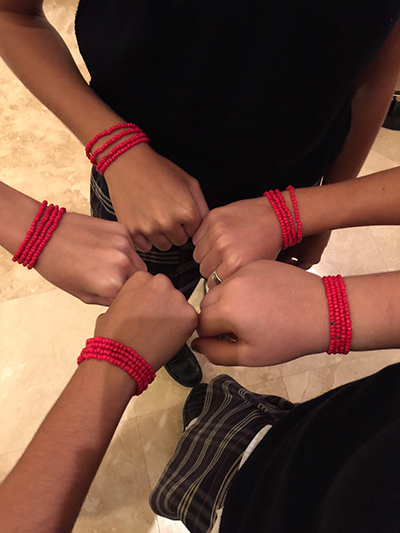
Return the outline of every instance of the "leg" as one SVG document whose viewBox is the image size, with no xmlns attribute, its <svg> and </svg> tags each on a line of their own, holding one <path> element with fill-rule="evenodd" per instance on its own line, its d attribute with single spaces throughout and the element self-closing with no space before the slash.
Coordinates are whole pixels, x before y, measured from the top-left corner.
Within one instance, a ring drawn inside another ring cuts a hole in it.
<svg viewBox="0 0 400 533">
<path fill-rule="evenodd" d="M 280 397 L 255 394 L 247 390 L 229 376 L 221 375 L 211 381 L 206 390 L 196 387 L 190 395 L 194 404 L 200 404 L 199 399 L 203 394 L 204 406 L 200 415 L 184 432 L 171 459 L 150 498 L 150 504 L 154 512 L 171 519 L 181 520 L 191 532 L 210 531 L 217 516 L 217 510 L 222 507 L 231 482 L 237 471 L 244 453 L 255 436 L 268 425 L 273 425 L 289 412 L 295 405 Z M 187 412 L 192 406 L 194 415 L 199 405 L 190 406 L 186 403 L 183 417 L 188 420 Z"/>
</svg>

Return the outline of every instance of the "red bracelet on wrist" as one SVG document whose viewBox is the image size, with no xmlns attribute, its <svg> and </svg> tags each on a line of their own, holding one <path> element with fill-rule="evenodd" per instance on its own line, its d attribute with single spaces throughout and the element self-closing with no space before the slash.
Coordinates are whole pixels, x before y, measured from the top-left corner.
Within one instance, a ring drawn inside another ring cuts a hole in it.
<svg viewBox="0 0 400 533">
<path fill-rule="evenodd" d="M 327 354 L 347 354 L 350 350 L 352 334 L 352 328 L 349 308 L 345 284 L 341 275 L 336 276 L 325 276 L 322 278 L 324 285 L 328 302 L 330 329 L 330 340 Z"/>
<path fill-rule="evenodd" d="M 78 366 L 84 359 L 91 359 L 104 360 L 121 368 L 127 372 L 137 383 L 138 387 L 136 395 L 140 395 L 156 377 L 155 372 L 149 363 L 144 359 L 133 349 L 117 341 L 102 337 L 95 337 L 87 340 L 86 345 L 77 360 Z"/>
<path fill-rule="evenodd" d="M 282 194 L 278 189 L 264 192 L 264 195 L 269 201 L 279 221 L 281 227 L 283 239 L 283 249 L 287 249 L 289 247 L 299 243 L 302 239 L 302 229 L 297 202 L 295 196 L 293 186 L 288 186 L 286 190 L 289 190 L 295 215 L 295 219 L 286 204 Z M 297 226 L 297 232 L 295 226 L 295 222 Z"/>
<path fill-rule="evenodd" d="M 12 260 L 30 269 L 34 267 L 41 253 L 53 234 L 66 210 L 53 204 L 47 205 L 47 201 L 43 201 L 39 210 L 35 217 L 25 238 L 20 245 Z"/>
<path fill-rule="evenodd" d="M 149 142 L 149 138 L 147 136 L 139 127 L 132 123 L 120 123 L 96 135 L 86 146 L 85 151 L 86 155 L 99 173 L 103 174 L 110 164 L 116 160 L 121 155 L 138 144 L 145 142 Z M 120 129 L 124 129 L 107 141 L 92 154 L 91 151 L 96 142 L 103 137 L 111 134 Z M 103 156 L 101 160 L 97 163 L 96 158 L 121 139 L 126 136 L 131 134 L 135 134 L 128 139 L 118 144 Z"/>
</svg>

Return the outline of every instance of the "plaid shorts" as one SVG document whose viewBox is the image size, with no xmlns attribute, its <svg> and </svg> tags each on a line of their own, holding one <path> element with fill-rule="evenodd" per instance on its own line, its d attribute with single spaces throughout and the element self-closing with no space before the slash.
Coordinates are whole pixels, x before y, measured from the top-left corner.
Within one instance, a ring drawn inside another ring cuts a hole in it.
<svg viewBox="0 0 400 533">
<path fill-rule="evenodd" d="M 182 292 L 188 300 L 201 277 L 199 270 L 199 265 L 194 261 L 193 256 L 194 246 L 190 238 L 185 245 L 178 247 L 173 245 L 169 251 L 161 251 L 154 247 L 147 253 L 137 252 L 146 264 L 150 273 L 154 275 L 160 273 L 164 274 L 170 279 L 174 286 Z M 103 176 L 96 171 L 95 167 L 92 166 L 90 191 L 91 213 L 93 217 L 101 218 L 107 220 L 118 221 L 111 201 L 107 184 Z"/>
<path fill-rule="evenodd" d="M 294 404 L 280 397 L 253 393 L 244 388 L 228 375 L 221 375 L 210 382 L 207 389 L 204 407 L 200 416 L 183 434 L 178 444 L 174 455 L 167 465 L 150 498 L 151 509 L 157 514 L 173 520 L 181 520 L 191 533 L 205 533 L 211 530 L 217 517 L 216 511 L 223 507 L 226 495 L 233 479 L 238 470 L 244 452 L 256 434 L 267 425 L 274 425 L 293 408 Z"/>
</svg>

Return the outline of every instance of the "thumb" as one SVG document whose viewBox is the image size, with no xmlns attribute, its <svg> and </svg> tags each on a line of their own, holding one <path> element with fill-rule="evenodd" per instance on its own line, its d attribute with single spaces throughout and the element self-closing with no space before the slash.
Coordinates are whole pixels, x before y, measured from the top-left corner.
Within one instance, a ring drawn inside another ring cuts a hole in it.
<svg viewBox="0 0 400 533">
<path fill-rule="evenodd" d="M 216 365 L 229 366 L 237 366 L 239 363 L 239 350 L 241 345 L 241 341 L 234 342 L 227 339 L 222 339 L 215 337 L 197 337 L 191 344 L 192 349 L 202 354 L 212 363 Z"/>
</svg>

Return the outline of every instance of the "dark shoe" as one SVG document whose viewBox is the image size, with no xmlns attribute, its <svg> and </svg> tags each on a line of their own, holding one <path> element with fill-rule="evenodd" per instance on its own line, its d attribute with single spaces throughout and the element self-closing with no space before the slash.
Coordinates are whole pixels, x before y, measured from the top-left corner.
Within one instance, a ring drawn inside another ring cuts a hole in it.
<svg viewBox="0 0 400 533">
<path fill-rule="evenodd" d="M 383 124 L 383 127 L 393 130 L 400 130 L 400 102 L 394 97 L 390 105 L 387 115 Z"/>
<path fill-rule="evenodd" d="M 185 430 L 190 423 L 190 422 L 196 418 L 200 415 L 203 409 L 206 396 L 207 386 L 209 385 L 202 383 L 195 386 L 191 391 L 188 396 L 184 405 L 182 414 L 183 418 L 183 424 Z"/>
<path fill-rule="evenodd" d="M 181 350 L 165 365 L 165 368 L 171 377 L 181 385 L 187 387 L 193 387 L 202 381 L 202 370 L 195 356 L 187 345 L 186 343 Z"/>
</svg>

